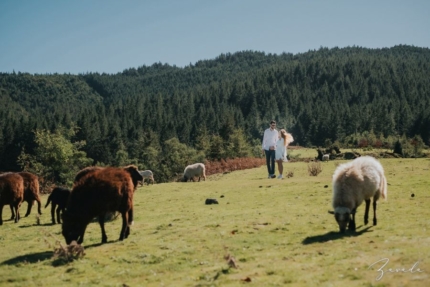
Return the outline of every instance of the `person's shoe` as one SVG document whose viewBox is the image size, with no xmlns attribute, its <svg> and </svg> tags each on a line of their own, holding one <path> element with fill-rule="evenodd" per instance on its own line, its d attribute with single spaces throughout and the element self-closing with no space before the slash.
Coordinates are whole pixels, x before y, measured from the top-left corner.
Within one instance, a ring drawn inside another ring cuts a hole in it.
<svg viewBox="0 0 430 287">
<path fill-rule="evenodd" d="M 276 178 L 281 179 L 283 179 L 283 175 L 281 174 Z"/>
<path fill-rule="evenodd" d="M 271 178 L 276 178 L 276 176 L 277 175 L 273 174 L 272 173 Z"/>
<path fill-rule="evenodd" d="M 268 177 L 268 179 L 272 178 L 272 175 L 269 174 Z"/>
</svg>

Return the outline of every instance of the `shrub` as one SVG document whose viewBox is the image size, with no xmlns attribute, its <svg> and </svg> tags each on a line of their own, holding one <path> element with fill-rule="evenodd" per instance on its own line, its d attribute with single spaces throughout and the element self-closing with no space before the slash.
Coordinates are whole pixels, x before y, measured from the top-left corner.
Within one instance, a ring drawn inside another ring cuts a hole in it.
<svg viewBox="0 0 430 287">
<path fill-rule="evenodd" d="M 308 165 L 308 172 L 310 176 L 317 176 L 320 172 L 321 174 L 322 168 L 320 162 L 310 162 Z"/>
</svg>

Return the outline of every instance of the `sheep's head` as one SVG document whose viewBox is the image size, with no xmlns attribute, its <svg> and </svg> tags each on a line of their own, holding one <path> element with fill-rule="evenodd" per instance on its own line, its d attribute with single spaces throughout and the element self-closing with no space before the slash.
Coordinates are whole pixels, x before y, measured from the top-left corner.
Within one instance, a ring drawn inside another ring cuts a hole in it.
<svg viewBox="0 0 430 287">
<path fill-rule="evenodd" d="M 343 207 L 338 207 L 334 210 L 336 211 L 329 211 L 329 213 L 334 214 L 336 220 L 339 226 L 339 228 L 340 232 L 344 233 L 346 230 L 350 221 L 351 215 L 351 211 L 349 208 Z"/>
</svg>

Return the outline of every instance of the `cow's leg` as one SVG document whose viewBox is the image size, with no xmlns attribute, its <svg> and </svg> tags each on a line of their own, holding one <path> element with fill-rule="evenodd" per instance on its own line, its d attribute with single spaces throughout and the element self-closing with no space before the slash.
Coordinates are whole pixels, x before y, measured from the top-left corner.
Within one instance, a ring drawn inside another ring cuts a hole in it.
<svg viewBox="0 0 430 287">
<path fill-rule="evenodd" d="M 38 207 L 38 214 L 40 215 L 42 214 L 41 207 L 42 206 L 41 201 L 39 196 L 37 196 L 35 200 L 36 200 Z"/>
<path fill-rule="evenodd" d="M 56 224 L 55 218 L 55 214 L 57 205 L 53 202 L 51 204 L 51 216 L 52 224 Z M 60 223 L 59 219 L 57 216 L 58 223 Z"/>
<path fill-rule="evenodd" d="M 121 212 L 122 218 L 122 226 L 119 239 L 121 241 L 125 239 L 127 237 L 126 234 L 128 226 L 128 213 L 127 211 L 123 211 Z"/>
<path fill-rule="evenodd" d="M 15 215 L 15 221 L 13 222 L 17 223 L 18 223 L 18 222 L 20 219 L 19 209 L 20 205 L 21 204 L 17 203 L 14 205 L 15 213 L 16 217 Z"/>
<path fill-rule="evenodd" d="M 99 223 L 101 228 L 102 238 L 102 243 L 107 243 L 107 235 L 106 235 L 104 223 L 105 223 L 105 218 L 106 214 L 102 214 L 100 215 L 99 216 Z"/>
<path fill-rule="evenodd" d="M 15 218 L 15 214 L 13 204 L 10 204 L 11 216 L 10 220 L 16 219 Z"/>
<path fill-rule="evenodd" d="M 78 238 L 78 239 L 77 243 L 80 244 L 82 244 L 83 240 L 84 240 L 84 236 L 87 226 L 85 226 L 82 232 Z"/>
<path fill-rule="evenodd" d="M 61 214 L 62 210 L 59 205 L 57 205 L 56 212 L 57 219 L 57 223 L 61 223 Z"/>
<path fill-rule="evenodd" d="M 0 224 L 1 226 L 3 224 L 2 215 L 3 206 L 5 206 L 0 204 Z"/>
<path fill-rule="evenodd" d="M 27 213 L 26 211 L 25 217 L 27 217 L 31 212 L 32 207 L 34 200 L 28 200 L 27 202 L 28 204 L 27 209 Z"/>
<path fill-rule="evenodd" d="M 130 227 L 133 223 L 133 208 L 131 208 L 128 212 L 128 222 L 127 227 L 125 233 L 125 238 L 129 238 L 128 237 L 130 233 Z"/>
</svg>

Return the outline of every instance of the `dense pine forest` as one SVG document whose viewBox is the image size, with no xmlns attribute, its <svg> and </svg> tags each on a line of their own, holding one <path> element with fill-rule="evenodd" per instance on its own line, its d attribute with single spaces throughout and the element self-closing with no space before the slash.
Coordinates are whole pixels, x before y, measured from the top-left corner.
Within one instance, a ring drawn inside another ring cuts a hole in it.
<svg viewBox="0 0 430 287">
<path fill-rule="evenodd" d="M 169 181 L 182 171 L 185 165 L 198 161 L 261 156 L 261 137 L 270 120 L 275 118 L 279 128 L 285 128 L 294 135 L 296 145 L 326 147 L 334 143 L 351 147 L 382 147 L 393 148 L 394 143 L 401 139 L 407 144 L 430 145 L 430 49 L 402 45 L 391 48 L 369 49 L 360 47 L 324 48 L 296 55 L 285 53 L 278 55 L 252 51 L 222 54 L 213 60 L 203 60 L 182 68 L 159 63 L 127 69 L 116 74 L 29 74 L 24 72 L 0 73 L 0 171 L 31 170 L 56 182 L 67 184 L 78 169 L 90 165 L 114 165 L 137 164 L 139 168 L 153 170 L 158 181 Z"/>
</svg>

